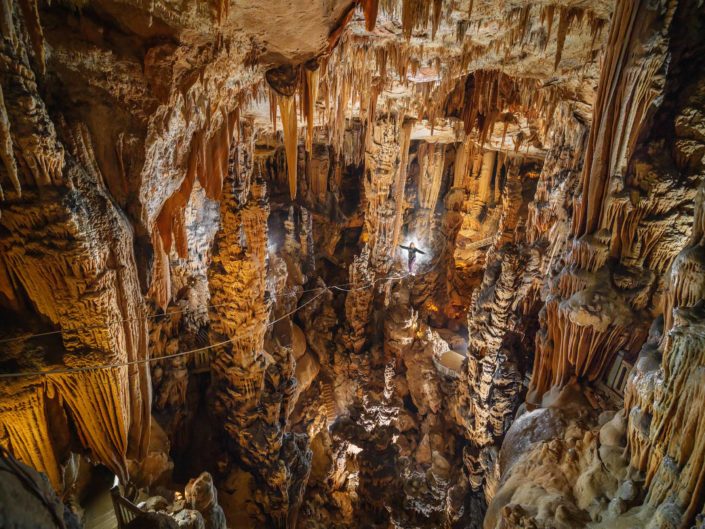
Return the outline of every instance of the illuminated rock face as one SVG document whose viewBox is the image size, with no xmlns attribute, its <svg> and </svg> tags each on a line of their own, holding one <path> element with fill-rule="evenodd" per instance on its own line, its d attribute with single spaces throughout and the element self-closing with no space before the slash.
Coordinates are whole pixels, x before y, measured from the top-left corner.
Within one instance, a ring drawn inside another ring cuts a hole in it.
<svg viewBox="0 0 705 529">
<path fill-rule="evenodd" d="M 0 376 L 0 433 L 0 443 L 23 462 L 45 473 L 52 486 L 77 505 L 85 479 L 76 460 L 103 465 L 125 485 L 186 491 L 178 523 L 254 528 L 545 528 L 616 527 L 685 528 L 703 525 L 703 405 L 705 261 L 705 100 L 703 11 L 687 0 L 551 3 L 429 0 L 248 2 L 53 2 L 0 0 Z M 404 244 L 422 250 L 411 262 Z"/>
</svg>

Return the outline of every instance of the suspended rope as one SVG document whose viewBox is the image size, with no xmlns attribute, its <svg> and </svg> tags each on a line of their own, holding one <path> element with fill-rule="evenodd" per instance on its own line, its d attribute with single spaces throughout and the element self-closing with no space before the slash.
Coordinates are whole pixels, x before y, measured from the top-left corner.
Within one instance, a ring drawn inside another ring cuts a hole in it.
<svg viewBox="0 0 705 529">
<path fill-rule="evenodd" d="M 139 359 L 116 364 L 108 364 L 49 370 L 40 370 L 8 373 L 0 373 L 0 379 L 30 377 L 36 377 L 76 373 L 119 368 L 171 359 L 217 348 L 228 344 L 237 342 L 240 338 L 236 336 L 229 339 L 210 345 L 158 357 Z M 353 292 L 369 288 L 380 282 L 400 280 L 408 277 L 412 274 L 405 274 L 394 276 L 386 276 L 353 288 L 344 288 L 355 284 L 350 282 L 342 284 L 302 290 L 301 294 L 319 291 L 317 294 L 293 310 L 267 324 L 267 328 L 272 327 L 277 323 L 291 316 L 320 297 L 325 293 L 334 290 L 345 292 Z M 196 312 L 201 312 L 205 309 L 229 305 L 229 303 L 219 303 L 195 309 L 187 309 L 143 317 L 147 319 L 152 319 L 174 315 Z M 0 344 L 19 340 L 23 340 L 62 333 L 62 330 L 53 331 L 0 340 Z M 444 237 L 442 248 L 431 267 L 427 268 L 423 273 L 428 274 L 440 264 L 443 253 L 447 245 L 447 241 Z M 142 320 L 138 317 L 133 317 L 82 329 L 102 328 L 113 324 L 131 321 Z"/>
<path fill-rule="evenodd" d="M 184 314 L 199 313 L 205 310 L 230 305 L 230 302 L 207 305 L 192 309 L 172 310 L 168 312 L 164 312 L 147 316 L 137 316 L 129 318 L 114 320 L 92 326 L 78 327 L 72 331 L 85 330 L 102 329 L 112 325 L 135 321 L 148 320 L 171 317 L 178 314 Z M 0 339 L 0 344 L 9 343 L 16 341 L 22 341 L 40 337 L 63 334 L 64 330 L 55 330 L 41 333 L 31 334 L 2 339 Z M 307 289 L 300 292 L 301 294 L 318 291 L 321 287 Z"/>
<path fill-rule="evenodd" d="M 206 346 L 162 356 L 150 358 L 139 359 L 121 363 L 88 366 L 73 368 L 67 368 L 51 370 L 41 370 L 7 373 L 0 373 L 0 379 L 5 378 L 13 378 L 46 376 L 85 372 L 118 368 L 177 358 L 223 346 L 237 341 L 241 338 L 235 335 L 235 337 L 213 344 Z M 277 323 L 291 316 L 320 297 L 327 292 L 334 289 L 344 291 L 351 291 L 371 287 L 377 282 L 394 280 L 402 278 L 407 276 L 396 276 L 392 277 L 379 278 L 355 289 L 345 290 L 343 287 L 351 285 L 352 283 L 322 287 L 302 291 L 309 292 L 319 291 L 316 295 L 312 297 L 293 310 L 272 321 L 267 324 L 267 328 L 274 326 Z M 213 307 L 218 305 L 210 305 Z"/>
</svg>

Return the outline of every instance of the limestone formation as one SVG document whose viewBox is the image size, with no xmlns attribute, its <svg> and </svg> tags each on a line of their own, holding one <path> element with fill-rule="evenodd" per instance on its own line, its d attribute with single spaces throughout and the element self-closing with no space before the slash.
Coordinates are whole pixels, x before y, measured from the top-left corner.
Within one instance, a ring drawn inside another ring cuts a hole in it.
<svg viewBox="0 0 705 529">
<path fill-rule="evenodd" d="M 704 525 L 705 222 L 705 13 L 698 0 L 621 1 L 357 0 L 234 2 L 0 0 L 0 445 L 10 456 L 0 479 L 0 516 L 9 527 L 72 525 L 95 526 L 95 507 L 112 498 L 134 517 L 129 527 L 404 529 L 620 528 L 685 529 Z"/>
</svg>

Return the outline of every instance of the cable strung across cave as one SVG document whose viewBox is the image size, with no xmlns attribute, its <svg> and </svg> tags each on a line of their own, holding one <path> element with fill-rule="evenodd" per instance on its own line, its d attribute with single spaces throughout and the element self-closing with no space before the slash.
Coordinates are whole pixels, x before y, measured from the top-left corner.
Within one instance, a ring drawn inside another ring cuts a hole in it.
<svg viewBox="0 0 705 529">
<path fill-rule="evenodd" d="M 217 343 L 198 348 L 157 357 L 141 359 L 117 364 L 110 364 L 51 370 L 45 371 L 31 371 L 7 373 L 1 373 L 0 378 L 18 378 L 44 376 L 84 372 L 125 367 L 180 357 L 220 347 L 237 341 L 238 337 L 234 337 Z M 295 309 L 268 323 L 267 327 L 270 327 L 294 314 L 320 297 L 326 292 L 334 289 L 345 292 L 350 292 L 371 287 L 380 282 L 405 279 L 409 274 L 398 276 L 389 276 L 376 279 L 354 289 L 343 289 L 352 283 L 347 283 L 306 290 L 303 292 L 311 292 L 319 290 L 317 294 L 303 303 Z"/>
<path fill-rule="evenodd" d="M 101 329 L 112 325 L 143 320 L 141 319 L 149 320 L 169 317 L 179 314 L 189 314 L 201 312 L 208 309 L 221 307 L 230 304 L 226 302 L 216 304 L 206 305 L 197 309 L 188 309 L 176 310 L 153 315 L 119 319 L 107 322 L 97 325 L 82 327 L 73 330 L 86 330 Z M 9 338 L 0 339 L 0 344 L 8 343 L 42 337 L 50 336 L 59 334 L 63 334 L 64 330 L 54 330 L 45 332 L 13 337 Z M 300 294 L 318 291 L 321 287 L 303 290 Z M 340 285 L 345 286 L 351 283 Z"/>
<path fill-rule="evenodd" d="M 72 330 L 86 330 L 101 329 L 113 325 L 129 322 L 138 321 L 143 319 L 148 320 L 170 317 L 179 314 L 191 314 L 201 312 L 208 309 L 216 308 L 228 305 L 228 302 L 223 303 L 206 305 L 197 309 L 188 309 L 176 310 L 147 316 L 127 318 L 111 321 L 98 325 L 89 326 L 78 328 Z M 359 290 L 370 287 L 380 281 L 387 280 L 402 279 L 407 277 L 411 274 L 406 274 L 402 276 L 379 278 L 362 286 L 351 289 L 343 288 L 355 284 L 350 282 L 337 285 L 332 285 L 328 287 L 319 287 L 302 290 L 300 294 L 320 291 L 322 289 L 328 289 L 337 290 L 343 292 L 350 292 Z M 0 344 L 9 343 L 60 334 L 63 334 L 64 330 L 58 330 L 0 339 Z M 444 239 L 443 245 L 435 261 L 424 273 L 427 273 L 436 268 L 439 263 L 442 254 L 446 247 L 446 240 Z M 5 375 L 0 374 L 0 379 Z M 203 350 L 199 349 L 193 352 Z"/>
</svg>

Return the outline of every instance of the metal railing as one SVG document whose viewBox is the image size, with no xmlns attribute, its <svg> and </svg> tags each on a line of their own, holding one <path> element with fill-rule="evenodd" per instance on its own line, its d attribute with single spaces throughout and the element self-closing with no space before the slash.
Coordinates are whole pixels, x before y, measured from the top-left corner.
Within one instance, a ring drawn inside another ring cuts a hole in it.
<svg viewBox="0 0 705 529">
<path fill-rule="evenodd" d="M 624 395 L 624 390 L 630 373 L 633 367 L 633 365 L 624 359 L 624 354 L 620 351 L 613 362 L 611 367 L 604 378 L 604 384 L 622 398 Z"/>
<path fill-rule="evenodd" d="M 463 249 L 468 250 L 474 250 L 478 249 L 483 248 L 492 244 L 495 239 L 495 235 L 484 239 L 479 240 L 466 245 Z"/>
<path fill-rule="evenodd" d="M 116 484 L 110 491 L 113 506 L 118 524 L 118 529 L 125 529 L 129 523 L 143 513 L 141 509 L 122 496 L 118 486 Z"/>
</svg>

